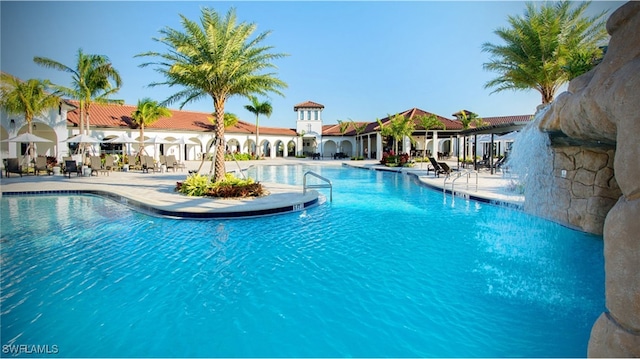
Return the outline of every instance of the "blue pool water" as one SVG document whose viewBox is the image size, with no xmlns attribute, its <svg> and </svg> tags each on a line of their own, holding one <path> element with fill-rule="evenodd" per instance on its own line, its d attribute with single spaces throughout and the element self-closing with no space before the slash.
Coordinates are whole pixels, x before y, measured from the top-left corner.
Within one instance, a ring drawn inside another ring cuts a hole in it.
<svg viewBox="0 0 640 359">
<path fill-rule="evenodd" d="M 585 357 L 590 328 L 604 307 L 603 240 L 510 209 L 458 199 L 453 203 L 440 192 L 419 186 L 411 176 L 357 169 L 309 167 L 334 183 L 333 201 L 301 212 L 253 219 L 197 221 L 154 218 L 108 200 L 92 196 L 2 197 L 1 202 L 1 344 L 55 345 L 59 356 L 66 357 L 440 357 Z M 294 166 L 252 168 L 250 175 L 263 181 L 276 180 L 302 184 L 302 168 Z"/>
</svg>

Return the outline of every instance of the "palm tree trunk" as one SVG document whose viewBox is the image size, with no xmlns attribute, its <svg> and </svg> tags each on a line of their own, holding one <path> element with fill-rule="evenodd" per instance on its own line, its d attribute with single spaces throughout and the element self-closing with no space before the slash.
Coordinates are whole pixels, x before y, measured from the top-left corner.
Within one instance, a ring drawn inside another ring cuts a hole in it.
<svg viewBox="0 0 640 359">
<path fill-rule="evenodd" d="M 141 123 L 140 130 L 140 140 L 139 138 L 140 143 L 139 147 L 138 156 L 139 157 L 141 158 L 142 154 L 144 151 L 144 123 Z"/>
<path fill-rule="evenodd" d="M 260 155 L 259 138 L 259 115 L 256 115 L 256 156 L 258 159 Z"/>
<path fill-rule="evenodd" d="M 80 116 L 80 122 L 79 126 L 80 130 L 80 134 L 83 134 L 84 132 L 84 101 L 80 100 L 79 101 L 79 105 L 78 109 Z M 77 145 L 80 146 L 80 145 L 81 144 Z"/>
<path fill-rule="evenodd" d="M 214 105 L 216 116 L 216 126 L 215 130 L 217 145 L 215 153 L 215 167 L 214 182 L 221 181 L 225 179 L 226 171 L 225 167 L 224 152 L 225 147 L 224 144 L 224 133 L 225 129 L 224 122 L 224 113 L 225 99 L 214 99 Z"/>
<path fill-rule="evenodd" d="M 546 105 L 552 102 L 553 101 L 554 93 L 553 89 L 543 87 L 540 90 L 542 97 L 542 104 L 545 105 Z"/>
<path fill-rule="evenodd" d="M 85 121 L 86 129 L 86 135 L 89 136 L 90 134 L 90 114 L 87 107 L 86 118 L 86 123 Z"/>
</svg>

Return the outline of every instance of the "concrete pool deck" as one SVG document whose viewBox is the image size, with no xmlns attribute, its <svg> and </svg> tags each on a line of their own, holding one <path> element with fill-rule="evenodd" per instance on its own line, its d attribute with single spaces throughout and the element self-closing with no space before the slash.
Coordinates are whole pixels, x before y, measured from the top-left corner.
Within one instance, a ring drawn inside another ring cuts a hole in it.
<svg viewBox="0 0 640 359">
<path fill-rule="evenodd" d="M 196 219 L 249 217 L 299 211 L 318 204 L 321 198 L 320 193 L 314 190 L 308 190 L 304 195 L 302 185 L 296 186 L 262 182 L 270 194 L 264 197 L 245 199 L 216 199 L 185 196 L 174 191 L 177 182 L 185 179 L 189 172 L 185 171 L 158 173 L 143 173 L 139 171 L 101 173 L 97 176 L 79 176 L 73 175 L 69 178 L 63 175 L 25 175 L 21 177 L 15 174 L 0 179 L 0 192 L 4 196 L 38 194 L 83 193 L 101 195 L 152 214 L 171 217 Z M 425 163 L 423 169 L 419 163 L 413 168 L 391 168 L 380 166 L 376 160 L 358 161 L 330 160 L 280 159 L 270 160 L 230 162 L 226 164 L 227 171 L 235 171 L 257 165 L 281 165 L 302 164 L 336 166 L 345 165 L 373 170 L 382 170 L 414 174 L 425 185 L 442 190 L 444 183 L 444 177 L 435 177 L 432 172 L 427 174 Z M 475 185 L 475 176 L 468 187 L 462 179 L 455 184 L 455 191 L 458 196 L 492 202 L 515 205 L 522 205 L 524 197 L 508 191 L 511 179 L 501 174 L 492 174 L 479 172 L 477 191 Z M 186 170 L 195 170 L 200 166 L 200 161 L 188 161 Z M 205 162 L 202 172 L 208 173 L 210 164 Z"/>
</svg>

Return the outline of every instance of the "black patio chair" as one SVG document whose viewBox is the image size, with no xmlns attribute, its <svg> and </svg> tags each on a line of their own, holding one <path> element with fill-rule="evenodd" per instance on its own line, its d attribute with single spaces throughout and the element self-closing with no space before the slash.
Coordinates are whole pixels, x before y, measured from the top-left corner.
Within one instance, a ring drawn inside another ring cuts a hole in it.
<svg viewBox="0 0 640 359">
<path fill-rule="evenodd" d="M 65 160 L 64 174 L 68 175 L 69 179 L 71 175 L 71 173 L 75 172 L 79 177 L 81 173 L 81 167 L 77 167 L 77 162 L 74 160 Z"/>
<path fill-rule="evenodd" d="M 5 174 L 8 179 L 10 177 L 9 173 L 16 173 L 20 175 L 21 178 L 22 176 L 22 167 L 18 158 L 9 158 L 5 160 Z"/>
</svg>

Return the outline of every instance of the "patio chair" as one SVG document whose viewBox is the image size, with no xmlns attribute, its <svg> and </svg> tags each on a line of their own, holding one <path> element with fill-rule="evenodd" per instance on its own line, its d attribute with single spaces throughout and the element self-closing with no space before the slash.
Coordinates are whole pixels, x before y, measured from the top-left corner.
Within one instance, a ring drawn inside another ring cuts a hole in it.
<svg viewBox="0 0 640 359">
<path fill-rule="evenodd" d="M 18 158 L 8 158 L 7 160 L 6 158 L 5 169 L 5 174 L 8 179 L 10 177 L 9 173 L 16 173 L 20 175 L 21 178 L 22 176 L 22 167 Z"/>
<path fill-rule="evenodd" d="M 172 169 L 174 173 L 175 172 L 177 167 L 178 167 L 178 163 L 175 157 L 175 155 L 170 155 L 166 156 L 166 162 L 165 162 L 167 169 Z"/>
<path fill-rule="evenodd" d="M 74 160 L 65 160 L 64 163 L 65 163 L 64 170 L 64 174 L 68 175 L 69 179 L 71 175 L 71 173 L 76 173 L 79 177 L 81 173 L 81 167 L 77 167 L 77 162 Z"/>
<path fill-rule="evenodd" d="M 439 177 L 440 173 L 445 173 L 444 169 L 442 168 L 441 163 L 438 163 L 434 157 L 428 157 L 429 160 L 431 164 L 431 167 L 427 167 L 427 176 L 431 170 L 432 171 L 434 172 L 434 176 Z"/>
<path fill-rule="evenodd" d="M 114 158 L 112 155 L 107 155 L 106 154 L 105 159 L 104 169 L 111 171 L 115 170 L 117 166 L 116 166 Z"/>
<path fill-rule="evenodd" d="M 443 162 L 438 162 L 439 166 L 440 165 L 442 172 L 440 172 L 448 176 L 452 173 L 452 169 L 449 167 L 447 163 Z"/>
<path fill-rule="evenodd" d="M 34 165 L 34 171 L 35 175 L 39 175 L 40 172 L 44 171 L 49 175 L 53 174 L 53 171 L 47 165 L 47 161 L 46 157 L 36 157 Z"/>
<path fill-rule="evenodd" d="M 148 173 L 150 169 L 154 172 L 159 171 L 159 169 L 152 156 L 144 156 L 142 157 L 143 163 L 142 168 L 143 172 L 147 172 Z"/>
<path fill-rule="evenodd" d="M 143 166 L 144 162 L 143 157 L 142 155 L 139 156 L 126 158 L 129 165 L 130 170 L 143 170 Z"/>
<path fill-rule="evenodd" d="M 99 171 L 102 170 L 102 165 L 101 158 L 98 156 L 89 156 L 91 172 L 90 175 L 92 175 L 95 173 L 96 176 L 98 176 Z"/>
</svg>

